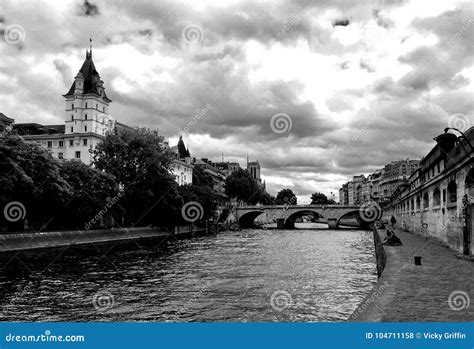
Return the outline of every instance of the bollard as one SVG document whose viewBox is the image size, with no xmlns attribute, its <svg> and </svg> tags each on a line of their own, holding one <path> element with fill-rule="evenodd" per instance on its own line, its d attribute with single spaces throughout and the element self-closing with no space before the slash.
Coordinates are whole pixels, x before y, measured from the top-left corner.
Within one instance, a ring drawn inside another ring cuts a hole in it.
<svg viewBox="0 0 474 349">
<path fill-rule="evenodd" d="M 421 262 L 421 258 L 423 257 L 419 256 L 414 256 L 415 265 L 419 265 L 423 264 Z"/>
</svg>

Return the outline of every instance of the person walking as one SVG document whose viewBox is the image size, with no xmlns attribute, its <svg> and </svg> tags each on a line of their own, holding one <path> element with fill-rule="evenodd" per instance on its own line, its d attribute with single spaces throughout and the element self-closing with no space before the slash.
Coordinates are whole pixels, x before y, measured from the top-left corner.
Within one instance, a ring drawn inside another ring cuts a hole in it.
<svg viewBox="0 0 474 349">
<path fill-rule="evenodd" d="M 394 229 L 396 221 L 396 220 L 394 216 L 392 215 L 391 219 L 390 220 L 391 224 Z"/>
</svg>

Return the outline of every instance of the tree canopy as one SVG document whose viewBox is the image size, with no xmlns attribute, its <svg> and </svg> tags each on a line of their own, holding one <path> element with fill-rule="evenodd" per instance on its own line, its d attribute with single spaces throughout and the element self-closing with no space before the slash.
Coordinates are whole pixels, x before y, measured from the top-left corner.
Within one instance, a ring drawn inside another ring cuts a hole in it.
<svg viewBox="0 0 474 349">
<path fill-rule="evenodd" d="M 115 176 L 123 190 L 124 196 L 122 200 L 125 210 L 122 224 L 128 225 L 171 225 L 177 222 L 183 202 L 177 190 L 177 184 L 169 171 L 173 157 L 171 151 L 165 146 L 163 137 L 156 131 L 143 128 L 137 128 L 132 130 L 126 129 L 116 130 L 106 136 L 104 141 L 99 144 L 92 150 L 93 158 L 93 163 L 97 169 L 105 171 Z"/>
<path fill-rule="evenodd" d="M 225 187 L 225 191 L 228 196 L 247 203 L 248 204 L 255 204 L 260 201 L 262 196 L 263 190 L 256 181 L 256 180 L 251 177 L 250 173 L 246 170 L 239 168 L 233 172 L 226 178 Z"/>
<path fill-rule="evenodd" d="M 322 193 L 318 192 L 316 192 L 312 194 L 311 199 L 311 204 L 335 204 L 335 201 L 331 199 L 328 199 L 326 195 Z"/>
<path fill-rule="evenodd" d="M 297 198 L 295 194 L 294 194 L 292 190 L 287 188 L 288 189 L 283 189 L 279 192 L 278 193 L 275 200 L 275 204 L 280 205 L 287 204 L 292 205 L 296 205 L 297 203 Z"/>
<path fill-rule="evenodd" d="M 61 175 L 59 162 L 52 158 L 46 149 L 36 144 L 25 143 L 19 136 L 11 135 L 0 138 L 0 202 L 2 211 L 9 203 L 18 202 L 24 206 L 24 217 L 28 220 L 29 226 L 35 229 L 40 229 L 45 225 L 54 227 L 54 219 L 57 214 L 67 203 L 73 193 L 73 189 Z M 13 222 L 5 221 L 5 216 L 1 214 L 2 226 L 7 226 L 10 231 L 23 229 L 24 219 Z"/>
</svg>

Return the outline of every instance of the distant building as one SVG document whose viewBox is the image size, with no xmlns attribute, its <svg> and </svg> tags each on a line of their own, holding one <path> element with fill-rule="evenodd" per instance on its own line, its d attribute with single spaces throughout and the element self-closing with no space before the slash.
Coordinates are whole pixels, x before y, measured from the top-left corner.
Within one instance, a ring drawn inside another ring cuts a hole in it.
<svg viewBox="0 0 474 349">
<path fill-rule="evenodd" d="M 88 152 L 104 139 L 107 132 L 111 131 L 116 127 L 128 128 L 128 126 L 116 123 L 113 117 L 108 114 L 109 105 L 112 101 L 107 97 L 104 85 L 95 67 L 92 57 L 92 50 L 86 52 L 86 58 L 81 68 L 77 74 L 68 92 L 63 95 L 65 102 L 64 124 L 54 125 L 43 125 L 35 123 L 22 123 L 12 126 L 25 141 L 38 143 L 46 147 L 56 159 L 76 159 L 90 165 L 93 156 Z"/>
<path fill-rule="evenodd" d="M 339 203 L 342 205 L 349 205 L 348 190 L 348 184 L 346 183 L 345 185 L 344 183 L 339 191 Z"/>
<path fill-rule="evenodd" d="M 363 186 L 366 180 L 364 175 L 357 175 L 359 176 L 354 176 L 352 181 L 347 183 L 347 192 L 348 200 L 347 198 L 348 205 L 357 205 L 361 203 L 362 191 Z"/>
<path fill-rule="evenodd" d="M 379 198 L 382 203 L 388 203 L 393 197 L 397 190 L 401 186 L 407 185 L 408 179 L 413 172 L 418 168 L 419 164 L 419 160 L 413 160 L 407 159 L 405 160 L 394 161 L 385 166 L 383 172 L 383 176 L 381 180 L 379 185 L 380 191 Z"/>
<path fill-rule="evenodd" d="M 260 171 L 261 170 L 260 165 L 258 161 L 250 162 L 249 161 L 248 156 L 247 158 L 247 170 L 250 174 L 252 178 L 256 180 L 257 182 L 261 184 Z"/>
<path fill-rule="evenodd" d="M 228 176 L 233 172 L 239 169 L 240 169 L 240 167 L 239 163 L 235 162 L 216 162 L 215 165 L 216 167 Z"/>
<path fill-rule="evenodd" d="M 189 151 L 185 146 L 181 136 L 177 145 L 172 147 L 171 150 L 173 152 L 174 156 L 172 163 L 171 171 L 175 178 L 175 181 L 180 185 L 185 185 L 193 183 L 193 172 L 194 166 L 192 163 Z M 169 146 L 167 142 L 165 142 L 165 146 Z"/>
<path fill-rule="evenodd" d="M 339 190 L 340 202 L 347 202 L 348 205 L 360 205 L 366 202 L 370 202 L 374 201 L 385 205 L 389 203 L 393 198 L 396 195 L 408 185 L 408 179 L 410 175 L 417 171 L 419 164 L 419 160 L 404 160 L 394 161 L 387 165 L 382 169 L 377 170 L 366 178 L 364 175 L 353 176 L 353 180 L 347 183 Z"/>
<path fill-rule="evenodd" d="M 212 178 L 213 182 L 213 187 L 214 191 L 221 195 L 225 196 L 225 186 L 226 174 L 219 169 L 214 163 L 206 158 L 200 159 L 195 159 L 194 166 L 202 168 L 204 172 L 208 174 Z"/>
</svg>

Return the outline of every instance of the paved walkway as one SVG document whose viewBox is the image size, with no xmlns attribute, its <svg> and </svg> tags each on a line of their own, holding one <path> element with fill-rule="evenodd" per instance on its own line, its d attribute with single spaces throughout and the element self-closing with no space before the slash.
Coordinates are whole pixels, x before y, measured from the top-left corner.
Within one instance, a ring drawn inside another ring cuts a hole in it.
<svg viewBox="0 0 474 349">
<path fill-rule="evenodd" d="M 401 238 L 404 246 L 384 246 L 387 257 L 386 267 L 376 286 L 348 321 L 386 321 L 390 322 L 407 321 L 417 322 L 422 321 L 474 321 L 474 262 L 457 258 L 455 252 L 437 243 L 414 234 L 397 230 L 396 234 Z M 414 265 L 414 255 L 422 256 L 422 266 Z M 386 234 L 386 230 L 379 230 L 382 241 Z M 451 296 L 452 302 L 447 301 Z"/>
</svg>

